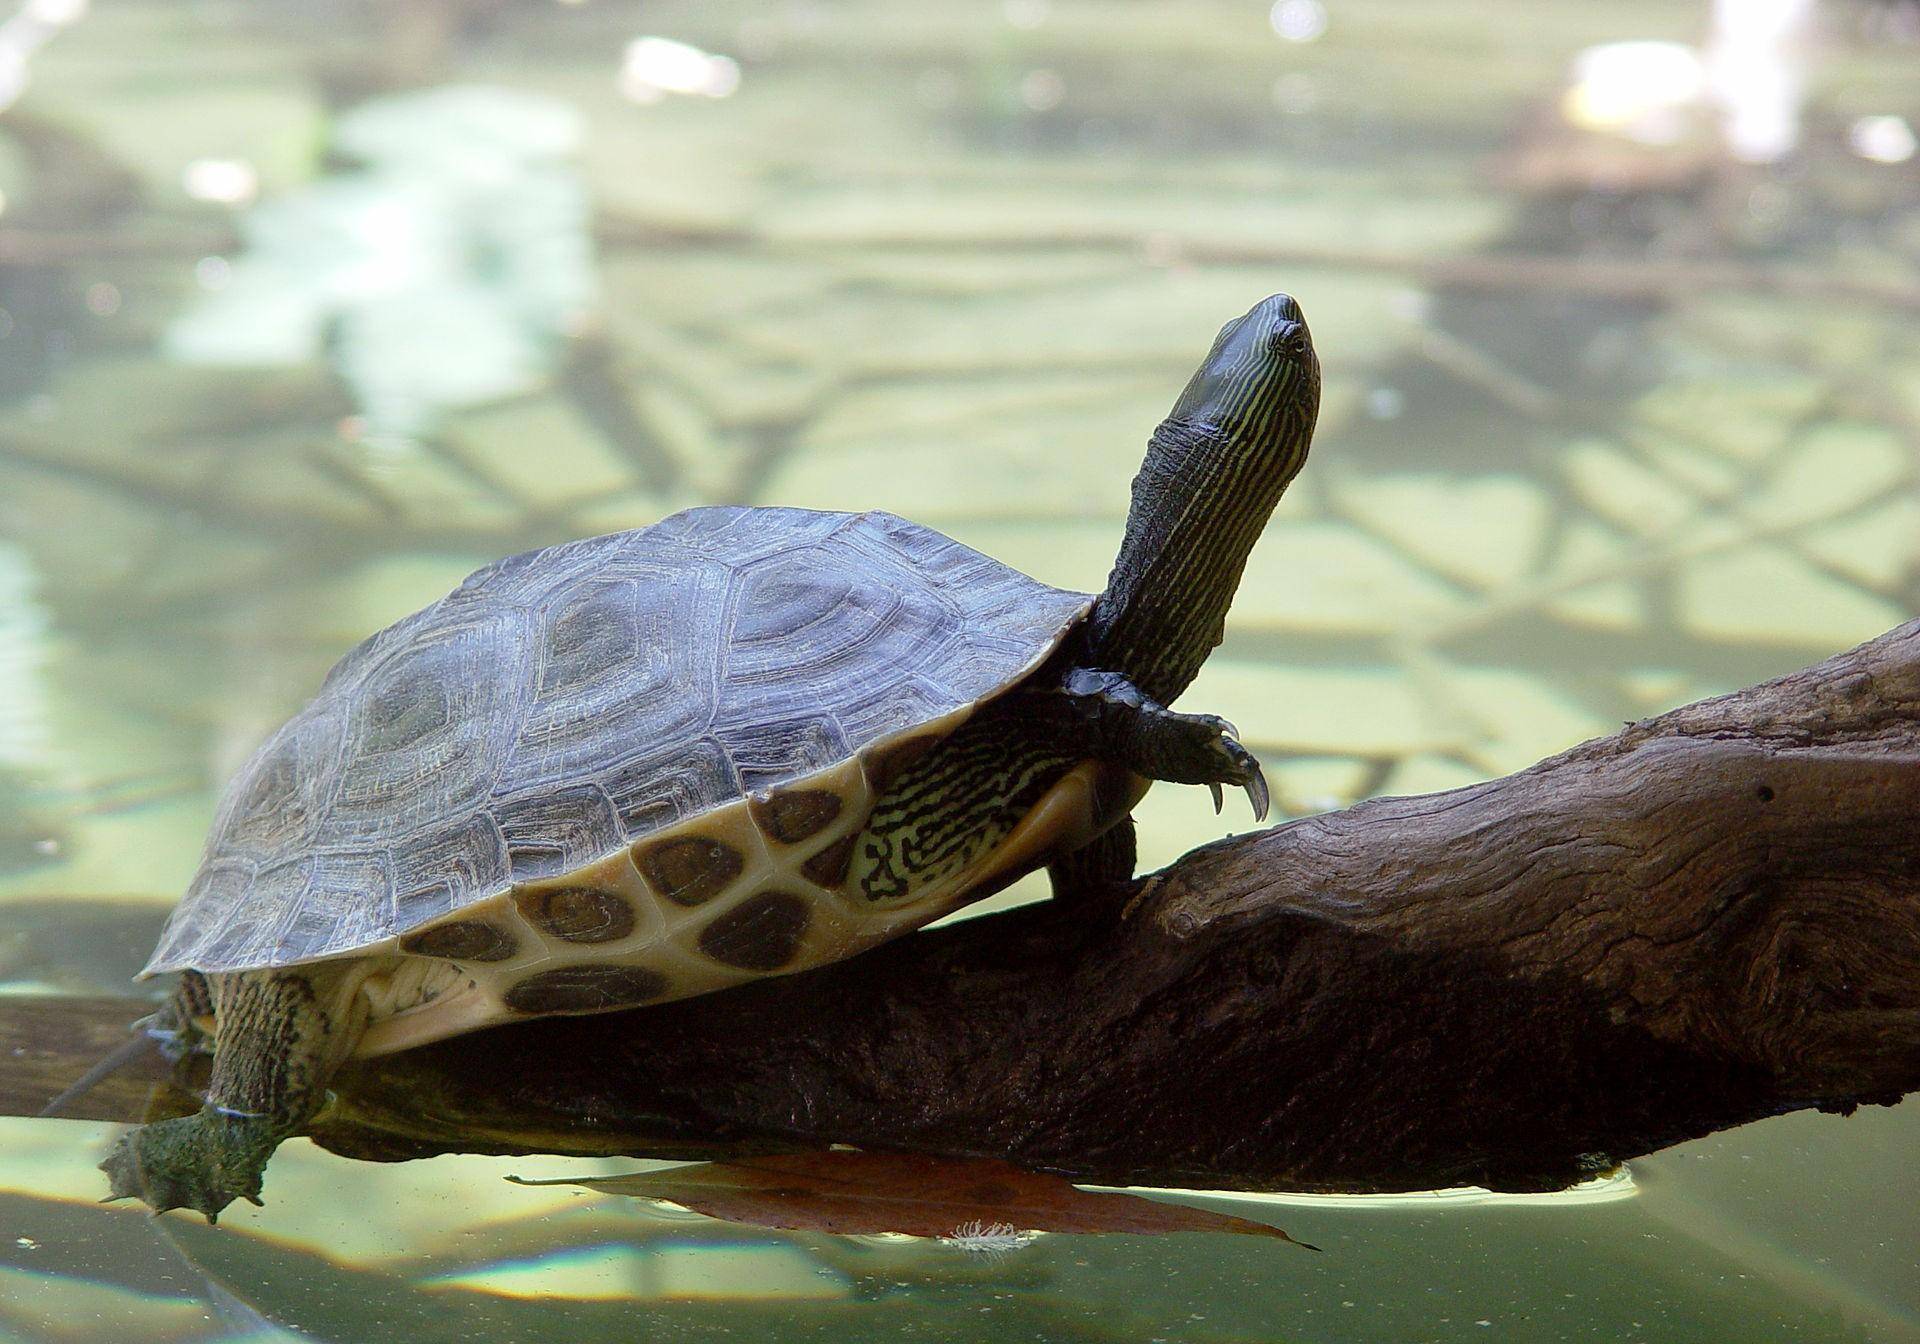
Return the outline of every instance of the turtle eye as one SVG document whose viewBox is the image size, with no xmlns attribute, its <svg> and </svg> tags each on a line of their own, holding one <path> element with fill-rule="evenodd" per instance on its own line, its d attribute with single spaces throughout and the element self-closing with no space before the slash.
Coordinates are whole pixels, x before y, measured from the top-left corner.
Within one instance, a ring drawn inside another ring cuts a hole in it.
<svg viewBox="0 0 1920 1344">
<path fill-rule="evenodd" d="M 1289 357 L 1297 357 L 1303 354 L 1306 348 L 1307 340 L 1304 324 L 1297 322 L 1287 321 L 1282 323 L 1268 336 L 1267 347 L 1271 354 Z"/>
</svg>

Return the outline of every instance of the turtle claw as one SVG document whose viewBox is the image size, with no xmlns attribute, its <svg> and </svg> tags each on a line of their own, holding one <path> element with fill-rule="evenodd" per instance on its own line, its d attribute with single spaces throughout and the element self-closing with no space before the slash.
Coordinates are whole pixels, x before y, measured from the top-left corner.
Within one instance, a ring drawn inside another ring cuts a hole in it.
<svg viewBox="0 0 1920 1344">
<path fill-rule="evenodd" d="M 1216 816 L 1224 811 L 1224 785 L 1232 785 L 1245 790 L 1257 822 L 1266 820 L 1271 798 L 1258 759 L 1240 743 L 1234 725 L 1221 717 L 1205 714 L 1179 715 L 1163 710 L 1159 726 L 1174 749 L 1147 765 L 1155 777 L 1189 783 L 1204 783 L 1210 791 Z"/>
<path fill-rule="evenodd" d="M 1252 777 L 1242 786 L 1247 794 L 1256 822 L 1264 823 L 1269 812 L 1270 800 L 1269 791 L 1263 773 L 1256 762 Z"/>
<path fill-rule="evenodd" d="M 1264 822 L 1268 814 L 1270 802 L 1269 791 L 1259 760 L 1237 740 L 1237 735 L 1226 732 L 1219 739 L 1220 748 L 1230 764 L 1225 780 L 1242 788 L 1248 797 L 1256 822 Z M 1210 784 L 1214 796 L 1216 815 L 1222 811 L 1221 785 L 1217 782 Z"/>
<path fill-rule="evenodd" d="M 150 1123 L 124 1136 L 101 1164 L 111 1183 L 108 1201 L 131 1197 L 140 1199 L 157 1212 L 188 1207 L 202 1214 L 210 1224 L 237 1198 L 259 1205 L 264 1165 L 285 1132 L 266 1117 L 238 1115 L 205 1109 L 194 1115 Z"/>
</svg>

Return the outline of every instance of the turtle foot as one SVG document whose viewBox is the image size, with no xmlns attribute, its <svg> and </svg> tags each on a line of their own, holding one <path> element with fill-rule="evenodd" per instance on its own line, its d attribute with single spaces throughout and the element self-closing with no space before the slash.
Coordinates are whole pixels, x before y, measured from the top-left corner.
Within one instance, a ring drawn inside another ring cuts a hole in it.
<svg viewBox="0 0 1920 1344">
<path fill-rule="evenodd" d="M 1266 820 L 1270 804 L 1269 790 L 1258 760 L 1240 743 L 1232 723 L 1211 714 L 1183 714 L 1162 709 L 1154 726 L 1157 777 L 1183 783 L 1204 783 L 1210 788 L 1217 814 L 1222 809 L 1222 785 L 1237 786 L 1245 791 L 1257 822 Z"/>
<path fill-rule="evenodd" d="M 1271 800 L 1259 761 L 1240 743 L 1235 726 L 1220 716 L 1176 712 L 1152 700 L 1121 673 L 1083 668 L 1067 673 L 1060 688 L 1075 713 L 1092 722 L 1104 740 L 1103 754 L 1150 779 L 1210 786 L 1218 813 L 1222 803 L 1222 784 L 1244 788 L 1257 821 L 1265 821 Z"/>
<path fill-rule="evenodd" d="M 286 1132 L 266 1117 L 230 1114 L 206 1108 L 194 1115 L 146 1124 L 122 1138 L 101 1166 L 111 1181 L 109 1199 L 139 1198 L 157 1212 L 188 1207 L 201 1213 L 211 1224 L 234 1199 L 243 1198 L 258 1205 L 265 1163 Z"/>
</svg>

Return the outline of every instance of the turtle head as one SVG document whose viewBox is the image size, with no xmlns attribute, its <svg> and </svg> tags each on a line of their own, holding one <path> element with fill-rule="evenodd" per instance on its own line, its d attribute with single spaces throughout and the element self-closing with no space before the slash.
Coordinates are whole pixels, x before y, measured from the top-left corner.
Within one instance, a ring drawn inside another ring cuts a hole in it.
<svg viewBox="0 0 1920 1344">
<path fill-rule="evenodd" d="M 1281 442 L 1310 433 L 1317 413 L 1320 387 L 1320 367 L 1299 304 L 1285 293 L 1270 296 L 1221 328 L 1209 353 L 1187 385 L 1168 418 L 1171 423 L 1219 432 L 1250 446 Z"/>
<path fill-rule="evenodd" d="M 1222 635 L 1227 611 L 1250 553 L 1282 493 L 1306 461 L 1319 407 L 1320 367 L 1299 304 L 1289 295 L 1275 293 L 1223 327 L 1169 414 L 1154 433 L 1134 487 L 1125 537 L 1107 586 L 1089 616 L 1088 655 L 1092 666 L 1123 674 L 1152 698 L 1166 705 L 1189 683 Z"/>
</svg>

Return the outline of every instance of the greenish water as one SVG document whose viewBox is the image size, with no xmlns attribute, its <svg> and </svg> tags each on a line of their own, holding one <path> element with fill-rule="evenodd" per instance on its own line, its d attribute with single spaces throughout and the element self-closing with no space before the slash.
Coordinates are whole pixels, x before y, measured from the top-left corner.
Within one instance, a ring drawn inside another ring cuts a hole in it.
<svg viewBox="0 0 1920 1344">
<path fill-rule="evenodd" d="M 1223 647 L 1188 698 L 1239 723 L 1290 815 L 1500 775 L 1627 720 L 1816 661 L 1920 611 L 1920 206 L 1910 128 L 1920 124 L 1920 54 L 1897 6 L 1828 4 L 1813 36 L 1718 47 L 1725 106 L 1693 86 L 1679 47 L 1640 51 L 1625 82 L 1579 52 L 1630 39 L 1713 48 L 1706 5 L 1288 3 L 640 4 L 455 0 L 315 5 L 43 0 L 0 29 L 25 75 L 0 131 L 0 988 L 118 992 L 155 917 L 190 878 L 220 784 L 348 646 L 496 555 L 723 501 L 895 509 L 1064 587 L 1103 583 L 1143 441 L 1219 324 L 1278 287 L 1302 298 L 1328 379 L 1315 455 L 1256 552 Z M 996 1261 L 938 1245 L 762 1232 L 498 1178 L 600 1171 L 604 1163 L 460 1158 L 374 1168 L 292 1143 L 272 1165 L 264 1210 L 235 1209 L 218 1229 L 96 1205 L 105 1125 L 0 1119 L 0 1340 L 202 1340 L 297 1330 L 327 1339 L 1920 1340 L 1920 1112 L 1912 1103 L 1848 1117 L 1787 1116 L 1651 1157 L 1610 1200 L 1234 1203 L 1326 1248 L 1325 1256 L 1223 1236 L 1049 1237 Z M 1202 791 L 1158 791 L 1142 807 L 1143 862 L 1155 866 L 1222 832 Z M 1761 94 L 1781 70 L 1803 86 L 1785 138 Z"/>
</svg>

